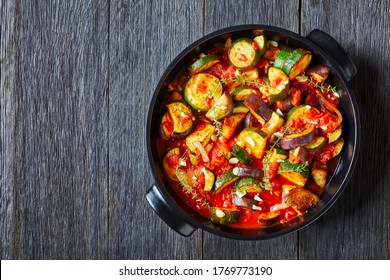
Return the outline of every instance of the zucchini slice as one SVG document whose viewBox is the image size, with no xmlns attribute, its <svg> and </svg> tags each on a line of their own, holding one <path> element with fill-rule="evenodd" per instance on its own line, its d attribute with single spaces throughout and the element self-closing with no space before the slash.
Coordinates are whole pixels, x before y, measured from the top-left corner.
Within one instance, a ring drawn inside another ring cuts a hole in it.
<svg viewBox="0 0 390 280">
<path fill-rule="evenodd" d="M 161 120 L 161 127 L 160 131 L 163 138 L 168 138 L 172 136 L 173 134 L 173 121 L 168 111 L 163 116 Z"/>
<path fill-rule="evenodd" d="M 235 157 L 241 162 L 246 165 L 248 165 L 252 162 L 252 158 L 248 155 L 246 151 L 236 144 L 234 144 L 231 149 L 231 152 L 233 155 Z"/>
<path fill-rule="evenodd" d="M 308 51 L 301 49 L 295 49 L 287 59 L 284 63 L 282 70 L 288 75 L 291 80 L 306 70 L 310 63 L 312 58 L 310 51 Z"/>
<path fill-rule="evenodd" d="M 233 110 L 233 114 L 244 113 L 245 113 L 245 114 L 249 112 L 249 108 L 245 107 L 242 101 L 235 103 Z"/>
<path fill-rule="evenodd" d="M 261 187 L 261 181 L 252 177 L 244 177 L 246 178 L 241 178 L 235 182 L 234 188 L 239 192 L 244 193 L 259 193 L 263 191 L 263 190 Z"/>
<path fill-rule="evenodd" d="M 341 126 L 334 131 L 329 133 L 327 133 L 329 143 L 333 143 L 337 141 L 341 138 L 342 134 L 342 125 L 339 125 Z"/>
<path fill-rule="evenodd" d="M 211 74 L 205 73 L 199 73 L 192 76 L 188 81 L 185 87 L 184 98 L 188 104 L 196 110 L 203 111 L 207 111 L 211 109 L 213 104 L 213 101 L 219 98 L 222 94 L 222 85 L 219 79 Z"/>
<path fill-rule="evenodd" d="M 215 180 L 215 175 L 208 169 L 204 167 L 200 170 L 203 172 L 205 179 L 204 191 L 211 191 L 213 187 Z"/>
<path fill-rule="evenodd" d="M 188 148 L 191 152 L 192 153 L 196 155 L 199 155 L 200 153 L 198 149 L 194 144 L 194 142 L 200 142 L 204 148 L 209 142 L 215 130 L 215 127 L 211 124 L 205 124 L 203 128 L 200 130 L 196 130 L 194 131 L 186 137 L 186 141 L 185 141 Z"/>
<path fill-rule="evenodd" d="M 292 108 L 287 115 L 286 119 L 287 119 L 286 125 L 290 128 L 293 126 L 296 128 L 294 124 L 299 123 L 297 124 L 306 125 L 308 120 L 309 120 L 308 116 L 313 114 L 313 110 L 315 110 L 316 114 L 320 112 L 315 108 L 309 105 L 299 105 L 299 106 Z"/>
<path fill-rule="evenodd" d="M 255 66 L 260 58 L 260 53 L 258 45 L 252 39 L 248 38 L 241 38 L 234 41 L 231 46 L 229 52 L 229 59 L 232 65 L 239 69 L 244 70 Z"/>
<path fill-rule="evenodd" d="M 324 137 L 320 136 L 318 137 L 314 137 L 314 139 L 308 144 L 304 147 L 309 151 L 316 151 L 320 150 L 326 145 L 327 141 L 328 140 Z"/>
<path fill-rule="evenodd" d="M 166 106 L 169 113 L 171 117 L 173 124 L 173 135 L 176 136 L 180 136 L 182 137 L 188 135 L 191 130 L 193 126 L 193 119 L 192 121 L 193 116 L 191 110 L 185 103 L 181 102 L 176 102 L 166 105 Z"/>
<path fill-rule="evenodd" d="M 236 144 L 247 151 L 249 151 L 252 156 L 257 159 L 261 159 L 265 150 L 267 143 L 267 139 L 268 135 L 263 131 L 257 128 L 251 127 L 252 128 L 247 128 L 243 129 L 239 135 L 238 135 Z"/>
<path fill-rule="evenodd" d="M 244 113 L 240 113 L 238 114 L 234 114 L 228 117 L 223 120 L 221 136 L 225 139 L 230 139 L 234 134 L 238 127 L 240 127 L 246 116 L 246 114 Z"/>
<path fill-rule="evenodd" d="M 213 221 L 222 224 L 229 224 L 234 223 L 239 221 L 241 214 L 239 210 L 217 207 L 212 207 L 210 208 L 211 220 Z"/>
<path fill-rule="evenodd" d="M 260 93 L 257 90 L 251 87 L 247 86 L 241 86 L 233 91 L 232 95 L 234 100 L 241 101 L 245 100 L 249 95 L 254 94 L 258 95 L 259 97 Z"/>
<path fill-rule="evenodd" d="M 234 106 L 232 98 L 229 93 L 223 93 L 218 99 L 214 101 L 212 108 L 206 113 L 206 117 L 212 121 L 217 120 L 224 118 L 228 116 L 232 113 Z"/>
<path fill-rule="evenodd" d="M 169 179 L 175 181 L 179 181 L 176 175 L 176 168 L 179 163 L 180 157 L 180 148 L 178 147 L 174 147 L 167 151 L 162 161 L 163 169 L 168 178 Z"/>
<path fill-rule="evenodd" d="M 311 175 L 314 181 L 319 187 L 323 188 L 326 186 L 328 169 L 326 165 L 322 164 L 317 161 L 314 161 L 311 171 Z"/>
<path fill-rule="evenodd" d="M 271 117 L 268 122 L 266 122 L 262 128 L 263 131 L 269 136 L 276 132 L 284 123 L 284 119 L 274 112 L 272 112 Z"/>
<path fill-rule="evenodd" d="M 278 162 L 282 162 L 287 159 L 288 152 L 282 149 L 278 148 L 274 148 L 270 151 L 269 164 L 272 164 Z"/>
<path fill-rule="evenodd" d="M 332 154 L 332 158 L 333 158 L 339 155 L 341 152 L 344 145 L 344 140 L 345 139 L 341 138 L 336 142 L 331 144 L 335 146 L 334 147 Z"/>
<path fill-rule="evenodd" d="M 298 186 L 303 187 L 306 183 L 307 179 L 309 175 L 309 169 L 302 164 L 294 164 L 287 160 L 286 160 L 282 162 L 281 163 L 278 170 L 279 175 L 290 182 Z"/>
<path fill-rule="evenodd" d="M 265 35 L 264 34 L 260 34 L 262 35 L 257 36 L 253 39 L 256 43 L 257 44 L 259 49 L 259 54 L 261 58 L 265 53 L 267 49 L 267 39 Z"/>
<path fill-rule="evenodd" d="M 217 178 L 214 183 L 213 193 L 218 193 L 224 188 L 238 179 L 239 177 L 234 174 L 232 169 L 225 172 L 218 177 Z"/>
<path fill-rule="evenodd" d="M 287 59 L 291 54 L 293 50 L 291 48 L 287 47 L 280 51 L 280 52 L 276 58 L 274 62 L 273 68 L 274 67 L 280 69 L 282 69 L 284 65 L 284 64 Z"/>
<path fill-rule="evenodd" d="M 268 70 L 268 76 L 270 85 L 269 92 L 270 99 L 270 103 L 274 103 L 285 98 L 287 96 L 290 84 L 290 82 L 289 78 L 283 71 L 279 69 L 274 67 L 270 67 Z"/>
<path fill-rule="evenodd" d="M 189 66 L 188 68 L 190 75 L 193 75 L 197 73 L 205 71 L 213 65 L 219 62 L 219 58 L 217 55 L 213 54 L 209 54 L 199 59 Z"/>
</svg>

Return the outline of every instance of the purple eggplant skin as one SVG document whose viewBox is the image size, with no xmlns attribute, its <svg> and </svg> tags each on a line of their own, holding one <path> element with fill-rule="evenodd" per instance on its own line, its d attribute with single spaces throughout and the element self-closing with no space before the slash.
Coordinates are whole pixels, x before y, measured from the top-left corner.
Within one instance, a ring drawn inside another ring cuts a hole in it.
<svg viewBox="0 0 390 280">
<path fill-rule="evenodd" d="M 284 198 L 284 202 L 288 204 L 289 206 L 293 207 L 295 211 L 296 211 L 300 214 L 304 214 L 306 212 L 312 207 L 319 201 L 319 197 L 315 194 L 311 192 L 311 191 L 304 188 L 295 188 Z"/>
<path fill-rule="evenodd" d="M 239 167 L 235 167 L 233 170 L 233 174 L 238 177 L 246 177 L 261 178 L 265 175 L 264 174 L 262 170 L 257 168 Z"/>
<path fill-rule="evenodd" d="M 233 195 L 233 200 L 232 200 L 234 205 L 236 206 L 245 208 L 250 209 L 252 210 L 253 205 L 257 205 L 257 201 L 255 199 L 246 197 L 241 197 L 237 195 Z"/>
<path fill-rule="evenodd" d="M 301 146 L 304 146 L 311 142 L 314 138 L 314 129 L 306 129 L 305 131 L 301 133 L 291 134 L 285 136 L 281 139 L 279 143 L 281 148 L 285 150 L 289 150 L 294 149 Z"/>
<path fill-rule="evenodd" d="M 248 112 L 246 116 L 244 121 L 244 125 L 246 128 L 250 127 L 254 127 L 255 125 L 255 118 L 252 114 L 251 112 Z"/>
<path fill-rule="evenodd" d="M 315 65 L 307 70 L 306 73 L 309 77 L 310 77 L 315 81 L 320 84 L 324 83 L 329 74 L 329 70 L 327 67 L 320 65 Z"/>
<path fill-rule="evenodd" d="M 288 111 L 294 107 L 292 103 L 291 102 L 291 97 L 288 97 L 282 100 L 278 101 L 278 106 L 279 104 L 278 108 L 284 113 L 288 112 Z"/>
<path fill-rule="evenodd" d="M 256 114 L 260 116 L 266 121 L 270 119 L 272 114 L 272 110 L 266 105 L 264 101 L 259 98 L 256 94 L 250 94 L 244 101 L 244 105 L 254 112 Z"/>
</svg>

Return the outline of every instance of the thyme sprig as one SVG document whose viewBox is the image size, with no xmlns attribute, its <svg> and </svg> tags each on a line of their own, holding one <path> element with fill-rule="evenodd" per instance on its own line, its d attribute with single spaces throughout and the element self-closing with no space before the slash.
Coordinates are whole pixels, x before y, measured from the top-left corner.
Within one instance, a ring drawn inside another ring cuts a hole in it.
<svg viewBox="0 0 390 280">
<path fill-rule="evenodd" d="M 329 84 L 326 88 L 324 84 L 325 83 L 322 83 L 314 82 L 312 78 L 313 77 L 307 76 L 304 72 L 302 76 L 308 81 L 309 81 L 309 84 L 320 90 L 323 93 L 327 92 L 332 91 L 332 92 L 337 94 L 337 88 L 335 86 L 333 87 L 330 85 Z"/>
<path fill-rule="evenodd" d="M 293 164 L 288 160 L 286 160 L 286 162 L 291 164 L 288 169 L 280 169 L 278 170 L 278 174 L 294 171 L 294 172 L 303 173 L 308 172 L 309 170 L 308 168 L 309 164 L 307 160 L 306 162 L 299 164 Z"/>
<path fill-rule="evenodd" d="M 238 76 L 226 78 L 222 78 L 221 81 L 223 84 L 234 83 L 240 85 L 238 86 L 242 86 L 246 85 L 249 86 L 253 85 L 258 88 L 260 89 L 262 87 L 268 87 L 270 86 L 266 83 L 261 83 L 258 79 L 249 77 L 250 78 L 243 76 L 245 75 L 238 75 Z"/>
<path fill-rule="evenodd" d="M 192 196 L 191 197 L 191 198 L 202 205 L 203 207 L 207 208 L 211 208 L 210 204 L 208 203 L 206 199 L 199 194 L 188 182 L 186 178 L 186 175 L 184 171 L 180 170 L 180 167 L 185 166 L 187 164 L 185 159 L 186 157 L 187 152 L 186 151 L 180 159 L 175 169 L 175 173 L 177 177 L 179 180 L 179 184 L 185 189 L 185 193 Z"/>
<path fill-rule="evenodd" d="M 217 134 L 216 134 L 218 137 L 222 135 L 222 124 L 219 120 L 215 119 L 213 120 L 213 124 L 217 132 Z"/>
</svg>

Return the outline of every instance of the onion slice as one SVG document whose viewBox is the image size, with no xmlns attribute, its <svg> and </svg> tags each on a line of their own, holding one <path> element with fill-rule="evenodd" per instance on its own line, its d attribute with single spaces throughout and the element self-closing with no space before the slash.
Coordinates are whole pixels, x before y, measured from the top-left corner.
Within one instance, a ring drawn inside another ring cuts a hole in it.
<svg viewBox="0 0 390 280">
<path fill-rule="evenodd" d="M 205 162 L 209 162 L 210 160 L 208 155 L 204 147 L 203 146 L 199 141 L 195 141 L 194 143 L 193 141 L 194 146 L 198 149 L 201 155 L 203 161 Z"/>
<path fill-rule="evenodd" d="M 320 100 L 323 105 L 332 113 L 335 113 L 337 115 L 338 119 L 337 126 L 339 126 L 342 122 L 343 118 L 341 112 L 333 105 L 327 100 L 326 99 L 321 93 L 318 93 L 318 97 L 319 96 L 321 100 Z"/>
<path fill-rule="evenodd" d="M 289 205 L 285 203 L 280 203 L 282 204 L 276 204 L 270 207 L 270 212 L 274 212 L 285 209 L 289 207 Z"/>
</svg>

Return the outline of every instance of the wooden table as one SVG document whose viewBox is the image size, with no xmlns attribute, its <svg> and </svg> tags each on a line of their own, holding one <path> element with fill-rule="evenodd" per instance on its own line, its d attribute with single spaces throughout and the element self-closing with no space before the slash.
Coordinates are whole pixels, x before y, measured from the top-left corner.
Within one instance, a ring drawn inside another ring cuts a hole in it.
<svg viewBox="0 0 390 280">
<path fill-rule="evenodd" d="M 390 104 L 390 41 L 390 1 L 359 1 L 353 4 L 346 1 L 258 1 L 167 0 L 125 1 L 22 1 L 2 0 L 0 6 L 1 43 L 0 48 L 1 73 L 0 84 L 0 215 L 1 259 L 390 259 Z M 316 28 L 326 31 L 342 44 L 355 62 L 359 71 L 351 83 L 360 108 L 362 131 L 361 153 L 353 176 L 343 194 L 329 211 L 314 223 L 298 232 L 267 241 L 239 241 L 222 238 L 198 230 L 189 238 L 182 237 L 162 222 L 147 203 L 144 194 L 154 182 L 147 157 L 144 133 L 148 103 L 160 77 L 171 60 L 189 44 L 206 34 L 224 27 L 251 23 L 274 25 L 305 35 Z"/>
</svg>

